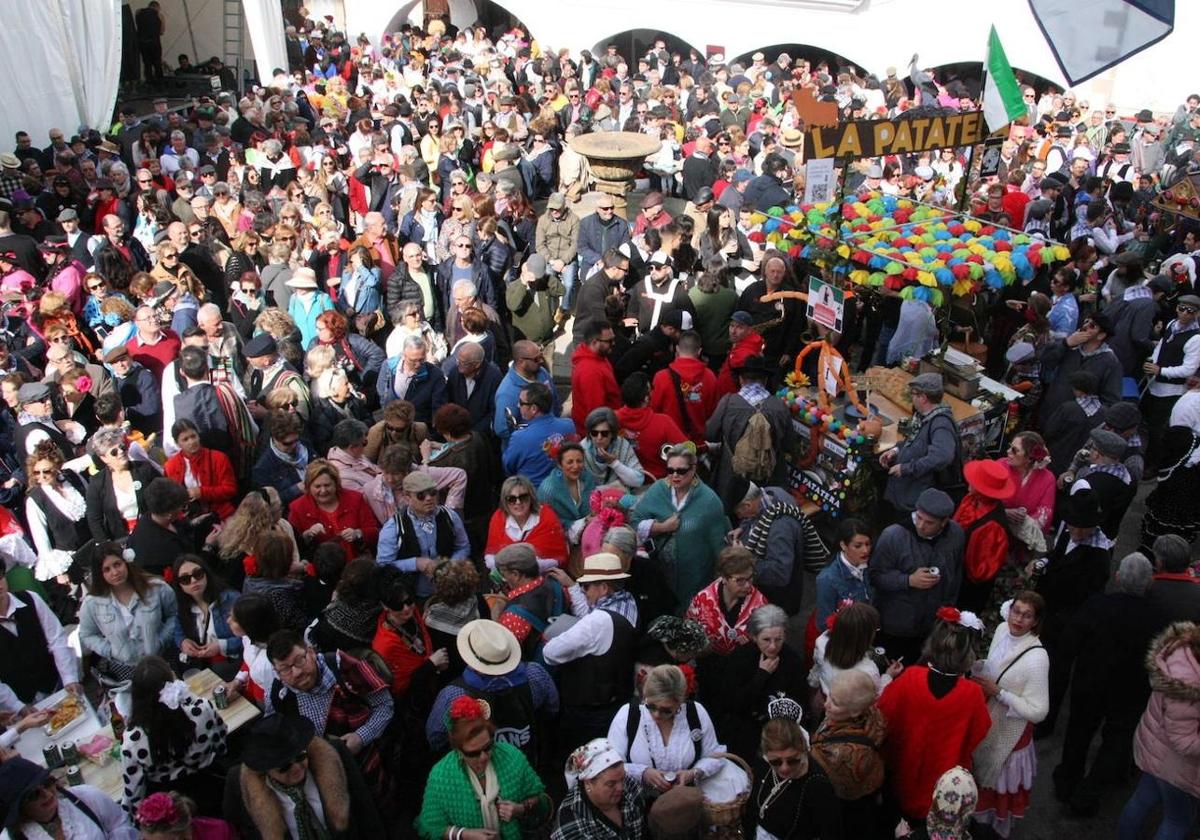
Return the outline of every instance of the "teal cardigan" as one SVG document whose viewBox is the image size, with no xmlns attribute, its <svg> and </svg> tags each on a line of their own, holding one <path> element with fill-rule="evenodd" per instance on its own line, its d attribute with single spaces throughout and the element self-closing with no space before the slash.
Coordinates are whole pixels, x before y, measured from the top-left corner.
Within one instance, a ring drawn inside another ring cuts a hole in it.
<svg viewBox="0 0 1200 840">
<path fill-rule="evenodd" d="M 421 811 L 415 823 L 419 836 L 425 840 L 442 840 L 449 825 L 473 829 L 483 828 L 483 820 L 479 804 L 466 773 L 469 772 L 456 751 L 451 751 L 434 766 L 429 776 Z M 544 785 L 521 751 L 512 745 L 497 740 L 491 758 L 498 780 L 500 799 L 517 802 L 544 794 Z M 501 822 L 500 840 L 519 840 L 522 836 L 521 821 Z M 545 818 L 546 800 L 542 795 L 538 808 L 540 815 Z"/>
</svg>

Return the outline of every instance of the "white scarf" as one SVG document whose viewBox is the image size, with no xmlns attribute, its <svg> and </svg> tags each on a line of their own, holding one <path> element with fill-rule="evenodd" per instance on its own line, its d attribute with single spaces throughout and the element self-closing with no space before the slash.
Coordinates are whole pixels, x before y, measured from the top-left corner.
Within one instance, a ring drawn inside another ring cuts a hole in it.
<svg viewBox="0 0 1200 840">
<path fill-rule="evenodd" d="M 682 281 L 674 276 L 668 283 L 667 290 L 663 293 L 655 292 L 651 280 L 648 276 L 644 281 L 644 291 L 643 296 L 654 301 L 654 307 L 650 318 L 649 329 L 653 329 L 658 323 L 663 305 L 673 300 L 676 287 Z"/>
<path fill-rule="evenodd" d="M 474 793 L 479 803 L 485 829 L 499 834 L 501 829 L 497 805 L 499 797 L 498 778 L 493 765 L 489 760 L 484 777 L 484 783 L 481 787 L 477 774 L 468 767 L 463 766 Z"/>
</svg>

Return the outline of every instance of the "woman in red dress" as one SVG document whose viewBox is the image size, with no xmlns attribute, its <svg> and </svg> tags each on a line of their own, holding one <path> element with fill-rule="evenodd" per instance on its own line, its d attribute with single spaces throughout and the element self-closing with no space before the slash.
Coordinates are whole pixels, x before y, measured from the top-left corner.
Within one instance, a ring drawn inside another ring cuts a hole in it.
<svg viewBox="0 0 1200 840">
<path fill-rule="evenodd" d="M 922 663 L 908 668 L 884 690 L 877 705 L 887 719 L 888 737 L 884 751 L 892 795 L 903 815 L 909 822 L 922 824 L 929 811 L 935 785 L 942 774 L 956 765 L 971 769 L 974 750 L 983 740 L 992 724 L 983 689 L 966 675 L 976 659 L 975 647 L 982 624 L 974 614 L 943 606 L 938 612 L 938 619 L 922 651 Z"/>
<path fill-rule="evenodd" d="M 291 502 L 288 518 L 303 545 L 311 549 L 319 544 L 332 541 L 342 546 L 348 561 L 361 553 L 373 551 L 379 532 L 379 523 L 362 495 L 356 491 L 342 488 L 338 468 L 326 459 L 316 459 L 308 465 L 305 475 L 305 493 Z"/>
</svg>

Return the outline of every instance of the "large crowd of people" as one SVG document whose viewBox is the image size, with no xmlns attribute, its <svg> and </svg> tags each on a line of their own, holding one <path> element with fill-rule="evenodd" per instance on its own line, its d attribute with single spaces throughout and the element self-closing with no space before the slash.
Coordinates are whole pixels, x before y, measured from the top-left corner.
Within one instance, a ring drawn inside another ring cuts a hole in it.
<svg viewBox="0 0 1200 840">
<path fill-rule="evenodd" d="M 835 62 L 756 54 L 743 64 L 654 41 L 637 54 L 554 51 L 522 30 L 455 29 L 436 14 L 373 42 L 294 15 L 287 30 L 288 64 L 241 92 L 224 72 L 225 90 L 179 107 L 157 98 L 149 115 L 122 103 L 112 125 L 51 132 L 45 149 L 22 131 L 0 159 L 0 550 L 7 572 L 0 589 L 0 811 L 9 837 L 367 838 L 612 840 L 746 834 L 760 839 L 1017 836 L 1036 783 L 1084 817 L 1140 770 L 1117 831 L 1130 840 L 1156 819 L 1160 839 L 1194 837 L 1200 795 L 1200 588 L 1190 547 L 1200 527 L 1200 222 L 1193 208 L 1168 213 L 1155 203 L 1165 188 L 1200 171 L 1200 94 L 1171 114 L 1129 113 L 1061 91 L 1023 86 L 1028 114 L 1009 129 L 996 174 L 980 177 L 979 156 L 958 148 L 859 161 L 838 174 L 847 195 L 896 195 L 951 207 L 962 201 L 978 219 L 1069 245 L 1070 261 L 966 298 L 990 373 L 1020 393 L 1005 453 L 966 453 L 939 373 L 913 376 L 905 439 L 868 466 L 877 488 L 839 518 L 811 514 L 791 488 L 794 415 L 776 393 L 812 331 L 796 293 L 822 268 L 767 245 L 758 227 L 766 211 L 802 202 L 806 127 L 793 95 L 809 91 L 849 120 L 978 107 L 963 83 L 917 67 L 879 79 Z M 89 784 L 68 784 L 13 749 L 50 715 L 37 705 L 62 688 L 125 717 L 118 748 L 124 790 L 116 802 Z M 906 363 L 952 337 L 925 302 L 860 288 L 833 342 L 853 369 Z M 628 220 L 570 142 L 586 132 L 643 132 L 663 144 L 645 163 Z M 251 701 L 262 715 L 237 731 L 182 678 L 212 670 L 229 698 Z M 1063 714 L 1060 761 L 1039 773 L 1036 746 Z"/>
</svg>

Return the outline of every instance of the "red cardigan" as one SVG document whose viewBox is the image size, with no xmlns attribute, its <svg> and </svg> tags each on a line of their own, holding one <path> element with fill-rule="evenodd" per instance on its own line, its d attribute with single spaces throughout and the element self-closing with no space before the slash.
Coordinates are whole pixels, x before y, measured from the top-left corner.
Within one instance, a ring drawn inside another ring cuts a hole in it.
<svg viewBox="0 0 1200 840">
<path fill-rule="evenodd" d="M 538 508 L 539 522 L 526 536 L 524 541 L 533 547 L 538 558 L 548 560 L 553 559 L 564 569 L 567 565 L 569 554 L 566 535 L 560 520 L 549 505 L 543 504 Z M 493 513 L 490 523 L 485 551 L 485 555 L 493 555 L 506 546 L 513 543 L 505 531 L 506 514 L 503 509 L 498 509 Z"/>
<path fill-rule="evenodd" d="M 194 458 L 189 459 L 193 474 L 200 483 L 201 501 L 209 505 L 222 521 L 232 515 L 235 510 L 232 500 L 237 494 L 237 483 L 231 463 L 228 457 L 222 452 L 202 447 Z M 181 451 L 167 460 L 164 467 L 166 476 L 181 484 L 185 484 L 185 454 Z"/>
<path fill-rule="evenodd" d="M 976 682 L 960 677 L 950 692 L 939 699 L 934 697 L 928 686 L 929 669 L 925 666 L 911 666 L 886 687 L 878 702 L 878 707 L 886 717 L 888 738 L 884 746 L 884 755 L 893 791 L 904 816 L 923 820 L 928 814 L 935 785 L 942 774 L 956 765 L 971 770 L 973 752 L 989 731 L 991 721 L 982 689 Z"/>
<path fill-rule="evenodd" d="M 344 548 L 348 560 L 352 559 L 364 550 L 373 551 L 379 535 L 379 523 L 360 492 L 342 488 L 339 492 L 339 505 L 332 513 L 321 510 L 309 494 L 305 493 L 292 502 L 289 509 L 288 519 L 295 530 L 298 538 L 313 525 L 319 522 L 324 525 L 325 531 L 315 539 L 318 544 L 335 541 Z M 362 540 L 355 544 L 345 542 L 337 535 L 347 527 L 362 530 Z"/>
</svg>

